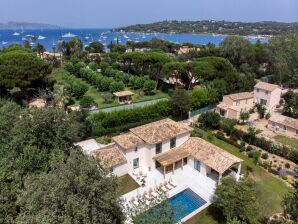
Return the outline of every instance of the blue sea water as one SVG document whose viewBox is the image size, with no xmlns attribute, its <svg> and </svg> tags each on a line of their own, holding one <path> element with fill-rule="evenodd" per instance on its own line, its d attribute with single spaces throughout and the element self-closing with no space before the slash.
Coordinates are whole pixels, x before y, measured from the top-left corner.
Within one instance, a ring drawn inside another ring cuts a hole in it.
<svg viewBox="0 0 298 224">
<path fill-rule="evenodd" d="M 0 30 L 0 48 L 6 47 L 12 44 L 16 43 L 23 44 L 24 40 L 28 40 L 32 42 L 32 36 L 35 36 L 36 42 L 42 44 L 46 47 L 47 51 L 52 51 L 53 47 L 57 45 L 59 41 L 64 40 L 69 40 L 73 37 L 79 38 L 83 41 L 86 46 L 93 41 L 100 41 L 106 46 L 111 42 L 116 42 L 118 37 L 119 43 L 124 44 L 128 40 L 132 40 L 136 42 L 144 41 L 148 41 L 153 38 L 157 38 L 170 41 L 176 43 L 180 43 L 190 42 L 196 44 L 200 44 L 205 45 L 210 42 L 219 45 L 223 41 L 226 36 L 225 35 L 199 34 L 174 34 L 152 33 L 123 33 L 111 32 L 107 29 L 65 29 L 43 30 L 37 29 L 39 30 Z M 256 42 L 255 38 L 248 38 L 252 43 Z M 268 41 L 268 39 L 263 38 L 259 40 L 264 42 Z M 30 44 L 34 45 L 34 43 Z"/>
</svg>

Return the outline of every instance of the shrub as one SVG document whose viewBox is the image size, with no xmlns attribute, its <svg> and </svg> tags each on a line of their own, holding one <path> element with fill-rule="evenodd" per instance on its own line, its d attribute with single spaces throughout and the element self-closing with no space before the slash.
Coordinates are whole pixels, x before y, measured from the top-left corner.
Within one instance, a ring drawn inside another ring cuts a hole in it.
<svg viewBox="0 0 298 224">
<path fill-rule="evenodd" d="M 287 181 L 288 180 L 288 176 L 283 176 L 282 179 Z"/>
<path fill-rule="evenodd" d="M 83 96 L 80 100 L 80 104 L 82 108 L 89 108 L 94 105 L 95 107 L 96 105 L 96 104 L 92 97 L 88 96 Z"/>
<path fill-rule="evenodd" d="M 234 133 L 235 128 L 233 127 L 236 125 L 237 121 L 232 119 L 222 118 L 224 119 L 221 119 L 220 125 L 220 129 L 224 131 L 227 135 L 230 135 L 233 131 Z"/>
<path fill-rule="evenodd" d="M 209 141 L 213 141 L 214 140 L 214 136 L 212 132 L 210 131 L 208 131 L 206 136 Z"/>
<path fill-rule="evenodd" d="M 146 95 L 147 95 L 151 94 L 154 89 L 155 89 L 156 83 L 155 81 L 151 80 L 147 80 L 144 82 L 143 89 L 144 91 Z"/>
<path fill-rule="evenodd" d="M 279 173 L 276 169 L 270 168 L 269 167 L 268 171 L 273 174 L 275 175 L 279 175 Z"/>
<path fill-rule="evenodd" d="M 267 169 L 271 166 L 270 165 L 268 161 L 264 161 L 263 160 L 262 165 L 265 169 Z"/>
<path fill-rule="evenodd" d="M 129 110 L 115 111 L 108 113 L 98 112 L 100 113 L 95 113 L 89 116 L 88 119 L 91 125 L 91 134 L 94 136 L 100 136 L 114 133 L 116 134 L 121 132 L 126 131 L 131 128 L 170 116 L 171 114 L 171 110 L 168 101 L 162 101 L 152 105 L 131 109 Z"/>
<path fill-rule="evenodd" d="M 109 87 L 109 91 L 112 93 L 116 92 L 123 91 L 125 87 L 124 83 L 122 81 L 118 82 L 116 81 L 114 81 L 110 83 Z"/>
<path fill-rule="evenodd" d="M 254 156 L 256 151 L 254 150 L 252 150 L 247 153 L 247 154 L 249 158 L 253 158 Z"/>
<path fill-rule="evenodd" d="M 269 158 L 269 157 L 268 153 L 263 153 L 262 155 L 262 159 L 266 159 L 265 160 Z"/>
<path fill-rule="evenodd" d="M 246 147 L 246 151 L 248 152 L 254 150 L 254 147 L 253 147 L 249 145 Z"/>
<path fill-rule="evenodd" d="M 288 162 L 287 164 L 286 162 L 285 167 L 289 169 L 290 168 L 290 164 Z"/>
<path fill-rule="evenodd" d="M 206 112 L 201 114 L 199 118 L 198 117 L 198 122 L 201 123 L 202 126 L 206 128 L 214 129 L 218 129 L 220 124 L 220 115 L 217 113 L 213 111 L 208 111 Z"/>
<path fill-rule="evenodd" d="M 88 90 L 88 88 L 84 83 L 77 81 L 73 81 L 75 82 L 72 82 L 70 86 L 71 86 L 71 91 L 73 96 L 79 98 L 85 94 Z"/>
<path fill-rule="evenodd" d="M 191 136 L 194 137 L 198 137 L 202 138 L 204 135 L 204 133 L 199 129 L 195 129 L 191 132 Z"/>
</svg>

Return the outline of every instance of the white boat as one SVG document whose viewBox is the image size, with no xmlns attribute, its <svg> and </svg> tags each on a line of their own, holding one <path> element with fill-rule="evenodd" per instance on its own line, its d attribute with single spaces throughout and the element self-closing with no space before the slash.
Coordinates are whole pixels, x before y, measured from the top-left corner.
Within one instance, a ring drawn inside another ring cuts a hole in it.
<svg viewBox="0 0 298 224">
<path fill-rule="evenodd" d="M 26 41 L 28 39 L 24 37 L 23 36 L 22 41 Z"/>
<path fill-rule="evenodd" d="M 29 34 L 27 35 L 25 36 L 27 37 L 34 37 L 34 35 Z"/>
<path fill-rule="evenodd" d="M 38 38 L 38 40 L 42 40 L 46 39 L 46 37 L 39 35 Z"/>
<path fill-rule="evenodd" d="M 19 36 L 21 34 L 17 32 L 15 32 L 14 31 L 13 36 Z"/>
<path fill-rule="evenodd" d="M 2 41 L 2 43 L 1 41 L 2 45 L 5 45 L 9 42 Z"/>
<path fill-rule="evenodd" d="M 130 38 L 126 35 L 122 36 L 126 39 Z"/>
<path fill-rule="evenodd" d="M 71 34 L 70 32 L 61 36 L 64 38 L 69 38 L 76 37 L 76 35 L 75 34 Z"/>
</svg>

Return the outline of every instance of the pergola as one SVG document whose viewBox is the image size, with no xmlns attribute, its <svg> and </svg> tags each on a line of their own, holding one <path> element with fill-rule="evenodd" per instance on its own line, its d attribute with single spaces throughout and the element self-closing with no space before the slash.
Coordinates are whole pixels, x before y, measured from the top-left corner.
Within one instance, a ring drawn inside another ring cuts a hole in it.
<svg viewBox="0 0 298 224">
<path fill-rule="evenodd" d="M 133 92 L 129 91 L 122 91 L 118 92 L 114 92 L 113 94 L 116 98 L 116 101 L 121 104 L 130 103 L 132 102 L 132 97 L 134 94 Z"/>
<path fill-rule="evenodd" d="M 174 173 L 176 167 L 175 167 L 177 162 L 181 161 L 182 165 L 182 170 L 183 168 L 184 158 L 186 158 L 191 155 L 190 154 L 190 153 L 184 150 L 180 150 L 179 148 L 175 148 L 177 149 L 170 150 L 164 153 L 158 155 L 153 158 L 163 167 L 163 173 L 165 177 L 167 167 L 171 165 L 173 173 Z"/>
</svg>

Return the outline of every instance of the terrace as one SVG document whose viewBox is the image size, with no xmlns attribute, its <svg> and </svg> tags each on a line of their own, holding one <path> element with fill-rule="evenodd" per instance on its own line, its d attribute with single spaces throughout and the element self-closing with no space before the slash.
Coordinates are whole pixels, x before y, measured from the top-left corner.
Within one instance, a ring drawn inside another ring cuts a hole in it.
<svg viewBox="0 0 298 224">
<path fill-rule="evenodd" d="M 128 203 L 133 199 L 141 196 L 151 191 L 154 191 L 166 181 L 170 181 L 176 186 L 172 189 L 167 191 L 168 198 L 182 191 L 188 187 L 208 203 L 198 209 L 192 213 L 183 218 L 183 222 L 188 219 L 202 210 L 211 204 L 212 197 L 216 188 L 217 182 L 210 178 L 201 174 L 187 164 L 182 168 L 176 169 L 174 173 L 166 173 L 165 175 L 157 169 L 146 173 L 145 180 L 145 184 L 141 187 L 127 193 L 122 196 L 126 203 Z M 136 174 L 130 173 L 130 175 L 138 184 L 142 185 L 141 178 L 137 178 Z"/>
</svg>

